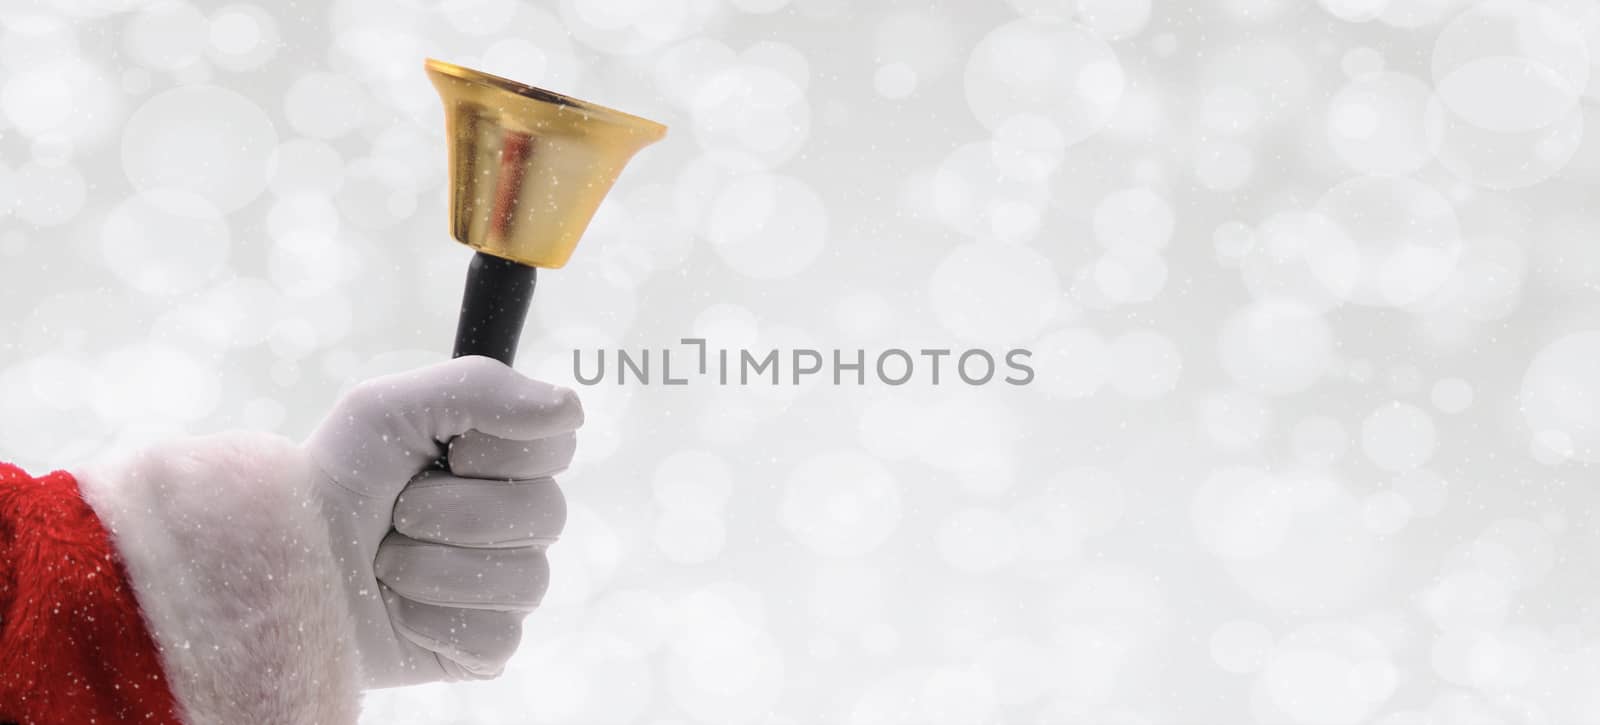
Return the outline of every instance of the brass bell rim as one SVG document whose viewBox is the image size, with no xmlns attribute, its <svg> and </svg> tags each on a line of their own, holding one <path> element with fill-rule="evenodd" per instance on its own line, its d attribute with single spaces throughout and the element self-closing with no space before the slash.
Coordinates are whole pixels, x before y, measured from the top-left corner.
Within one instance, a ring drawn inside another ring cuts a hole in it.
<svg viewBox="0 0 1600 725">
<path fill-rule="evenodd" d="M 627 127 L 642 135 L 658 140 L 666 135 L 667 127 L 660 123 L 615 109 L 491 74 L 433 58 L 427 58 L 424 65 L 427 70 L 450 76 L 466 82 L 486 85 L 537 101 L 573 108 L 600 120 Z"/>
</svg>

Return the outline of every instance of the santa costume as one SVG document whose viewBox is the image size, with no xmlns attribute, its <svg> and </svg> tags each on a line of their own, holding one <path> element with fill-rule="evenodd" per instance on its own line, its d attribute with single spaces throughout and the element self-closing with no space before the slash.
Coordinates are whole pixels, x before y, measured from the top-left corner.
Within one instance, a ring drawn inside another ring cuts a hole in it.
<svg viewBox="0 0 1600 725">
<path fill-rule="evenodd" d="M 530 380 L 487 358 L 467 358 L 362 384 L 345 397 L 304 445 L 266 434 L 240 433 L 176 441 L 119 460 L 37 476 L 0 463 L 0 722 L 27 725 L 94 723 L 204 724 L 287 723 L 338 725 L 357 722 L 362 688 L 498 675 L 517 645 L 522 617 L 536 606 L 546 584 L 545 551 L 564 523 L 564 504 L 551 476 L 569 464 L 582 411 L 571 391 Z"/>
</svg>

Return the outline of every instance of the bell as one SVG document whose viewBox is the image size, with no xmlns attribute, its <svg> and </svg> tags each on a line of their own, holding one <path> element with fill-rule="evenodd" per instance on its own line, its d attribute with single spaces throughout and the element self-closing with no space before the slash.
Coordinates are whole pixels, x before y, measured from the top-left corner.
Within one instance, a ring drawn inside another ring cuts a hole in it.
<svg viewBox="0 0 1600 725">
<path fill-rule="evenodd" d="M 641 149 L 665 137 L 666 127 L 653 121 L 457 65 L 428 58 L 424 66 L 443 102 L 449 147 L 451 236 L 478 251 L 470 265 L 454 355 L 485 355 L 512 364 L 539 268 L 560 268 L 566 264 L 599 205 L 628 161 Z"/>
</svg>

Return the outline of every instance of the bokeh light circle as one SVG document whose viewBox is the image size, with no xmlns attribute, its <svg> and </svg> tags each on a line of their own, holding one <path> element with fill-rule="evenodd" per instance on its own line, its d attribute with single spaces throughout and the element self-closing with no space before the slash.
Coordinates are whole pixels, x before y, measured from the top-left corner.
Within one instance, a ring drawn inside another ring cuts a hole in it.
<svg viewBox="0 0 1600 725">
<path fill-rule="evenodd" d="M 185 191 L 153 190 L 140 193 L 122 202 L 108 215 L 101 232 L 101 247 L 105 263 L 116 276 L 135 289 L 147 294 L 166 296 L 195 289 L 208 283 L 225 267 L 230 248 L 229 227 L 221 214 L 206 199 Z"/>
<path fill-rule="evenodd" d="M 123 131 L 121 154 L 124 171 L 135 189 L 145 190 L 169 188 L 203 196 L 221 211 L 230 212 L 253 200 L 267 185 L 277 141 L 276 131 L 264 112 L 248 98 L 232 90 L 203 85 L 180 87 L 150 98 L 131 115 Z"/>
<path fill-rule="evenodd" d="M 960 339 L 977 343 L 1011 344 L 1035 335 L 1054 315 L 1059 294 L 1058 281 L 1046 258 L 1032 249 L 1018 245 L 968 244 L 953 249 L 933 272 L 928 288 L 932 308 L 938 321 Z"/>
<path fill-rule="evenodd" d="M 147 6 L 131 17 L 123 34 L 124 46 L 131 58 L 142 65 L 155 70 L 172 71 L 191 65 L 203 56 L 210 37 L 210 26 L 205 16 L 192 5 L 181 0 L 164 0 Z"/>
<path fill-rule="evenodd" d="M 67 223 L 80 213 L 88 197 L 88 183 L 81 172 L 72 164 L 46 165 L 31 161 L 17 169 L 11 181 L 15 193 L 12 210 L 17 217 L 36 226 L 49 227 Z"/>
<path fill-rule="evenodd" d="M 1521 413 L 1535 441 L 1546 441 L 1545 447 L 1570 452 L 1570 457 L 1587 462 L 1600 462 L 1600 367 L 1594 363 L 1600 359 L 1600 331 L 1589 330 L 1567 334 L 1543 346 L 1530 362 L 1522 380 L 1519 399 Z"/>
<path fill-rule="evenodd" d="M 367 101 L 365 91 L 355 79 L 342 73 L 314 72 L 303 75 L 291 84 L 285 97 L 285 115 L 292 129 L 306 136 L 322 139 L 333 139 L 357 129 L 363 121 Z"/>
<path fill-rule="evenodd" d="M 1436 429 L 1431 417 L 1419 407 L 1407 403 L 1396 402 L 1380 407 L 1365 418 L 1361 426 L 1361 445 L 1368 458 L 1380 468 L 1390 471 L 1403 471 L 1415 468 L 1425 463 L 1432 457 L 1437 441 Z"/>
<path fill-rule="evenodd" d="M 1294 513 L 1292 497 L 1271 476 L 1262 470 L 1246 467 L 1229 467 L 1212 472 L 1198 488 L 1191 505 L 1191 515 L 1199 538 L 1216 555 L 1232 559 L 1248 559 L 1261 557 L 1275 550 L 1287 533 Z"/>
<path fill-rule="evenodd" d="M 968 62 L 965 74 L 966 97 L 971 110 L 984 125 L 994 131 L 1015 113 L 1028 113 L 1052 120 L 1066 144 L 1076 143 L 1095 133 L 1111 119 L 1123 95 L 1126 82 L 1121 65 L 1111 47 L 1086 29 L 1058 21 L 1033 17 L 1018 20 L 991 31 L 978 43 Z"/>
<path fill-rule="evenodd" d="M 1314 274 L 1331 293 L 1358 303 L 1379 306 L 1401 306 L 1416 302 L 1448 281 L 1462 252 L 1463 242 L 1454 204 L 1430 186 L 1405 177 L 1363 176 L 1348 180 L 1325 192 L 1314 210 L 1340 230 L 1334 235 L 1304 249 Z"/>
<path fill-rule="evenodd" d="M 801 149 L 810 132 L 810 107 L 803 89 L 790 78 L 773 69 L 756 65 L 734 65 L 712 72 L 693 94 L 691 101 L 695 137 L 707 152 L 735 151 L 759 160 L 769 167 L 790 159 Z"/>
<path fill-rule="evenodd" d="M 238 3 L 225 6 L 217 10 L 210 16 L 208 57 L 218 66 L 231 71 L 244 71 L 257 68 L 273 58 L 282 44 L 276 20 L 262 8 L 251 4 Z"/>
<path fill-rule="evenodd" d="M 794 276 L 809 267 L 823 251 L 827 229 L 827 213 L 823 202 L 808 184 L 792 176 L 756 174 L 744 177 L 724 188 L 713 203 L 707 219 L 707 236 L 719 256 L 738 273 L 757 279 L 774 279 Z"/>
<path fill-rule="evenodd" d="M 1337 93 L 1328 106 L 1327 133 L 1334 150 L 1344 162 L 1358 172 L 1375 175 L 1392 176 L 1410 173 L 1422 167 L 1432 159 L 1433 149 L 1426 126 L 1432 91 L 1425 83 L 1410 75 L 1390 72 L 1373 72 L 1356 77 Z"/>
<path fill-rule="evenodd" d="M 1115 192 L 1104 197 L 1096 206 L 1093 213 L 1093 224 L 1096 242 L 1107 248 L 1149 252 L 1157 251 L 1166 246 L 1174 233 L 1175 219 L 1170 203 L 1161 195 L 1150 189 L 1136 187 Z"/>
<path fill-rule="evenodd" d="M 1541 183 L 1561 173 L 1581 150 L 1585 136 L 1585 118 L 1581 107 L 1573 106 L 1565 116 L 1543 127 L 1523 132 L 1503 132 L 1484 129 L 1464 119 L 1437 100 L 1430 104 L 1426 123 L 1431 147 L 1442 165 L 1460 179 L 1485 188 L 1499 190 L 1517 189 Z"/>
<path fill-rule="evenodd" d="M 867 553 L 878 547 L 893 533 L 901 517 L 901 498 L 896 478 L 878 460 L 857 452 L 838 450 L 821 453 L 804 462 L 791 472 L 784 487 L 780 511 L 780 521 L 801 544 L 821 554 L 831 556 L 854 556 Z"/>
<path fill-rule="evenodd" d="M 1245 247 L 1234 253 L 1243 282 L 1257 300 L 1289 302 L 1317 312 L 1326 311 L 1343 303 L 1343 299 L 1321 284 L 1308 259 L 1309 250 L 1325 245 L 1340 243 L 1341 230 L 1330 220 L 1316 212 L 1284 211 L 1269 216 L 1253 230 L 1243 229 L 1234 233 L 1250 242 L 1246 245 L 1238 242 L 1229 242 Z"/>
<path fill-rule="evenodd" d="M 1280 301 L 1269 301 L 1255 304 L 1232 315 L 1224 324 L 1218 342 L 1223 368 L 1237 383 L 1247 389 L 1266 394 L 1284 394 L 1302 391 L 1312 386 L 1326 374 L 1331 363 L 1335 340 L 1326 322 L 1320 315 L 1299 304 Z"/>
</svg>

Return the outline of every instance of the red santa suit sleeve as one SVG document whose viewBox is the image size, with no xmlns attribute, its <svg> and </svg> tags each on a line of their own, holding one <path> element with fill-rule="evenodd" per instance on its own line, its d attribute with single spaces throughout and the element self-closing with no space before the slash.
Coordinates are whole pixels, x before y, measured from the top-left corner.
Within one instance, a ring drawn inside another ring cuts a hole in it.
<svg viewBox="0 0 1600 725">
<path fill-rule="evenodd" d="M 157 649 L 142 621 L 125 572 L 101 523 L 81 497 L 75 479 L 62 471 L 36 480 L 13 466 L 0 464 L 0 664 L 0 723 L 149 723 L 163 725 L 179 723 Z"/>
<path fill-rule="evenodd" d="M 53 725 L 60 723 L 132 723 L 202 725 L 265 723 L 352 725 L 358 718 L 359 690 L 353 631 L 328 542 L 327 526 L 310 490 L 309 462 L 293 443 L 254 433 L 175 442 L 114 462 L 33 479 L 16 467 L 0 464 L 0 724 Z"/>
</svg>

